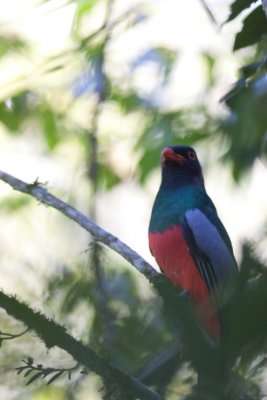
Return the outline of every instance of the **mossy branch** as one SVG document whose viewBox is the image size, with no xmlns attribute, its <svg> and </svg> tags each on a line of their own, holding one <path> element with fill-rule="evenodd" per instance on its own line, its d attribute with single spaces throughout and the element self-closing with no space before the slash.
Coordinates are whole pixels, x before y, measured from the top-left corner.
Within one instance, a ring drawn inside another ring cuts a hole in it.
<svg viewBox="0 0 267 400">
<path fill-rule="evenodd" d="M 113 384 L 115 383 L 125 394 L 134 395 L 136 398 L 144 400 L 163 400 L 161 396 L 146 386 L 134 377 L 126 374 L 112 364 L 107 360 L 100 357 L 89 347 L 69 334 L 66 329 L 53 320 L 49 319 L 39 312 L 31 309 L 30 307 L 13 296 L 10 296 L 0 291 L 0 305 L 8 314 L 21 321 L 30 329 L 36 332 L 45 344 L 47 348 L 58 347 L 70 354 L 77 362 L 85 366 L 88 370 L 96 373 Z"/>
</svg>

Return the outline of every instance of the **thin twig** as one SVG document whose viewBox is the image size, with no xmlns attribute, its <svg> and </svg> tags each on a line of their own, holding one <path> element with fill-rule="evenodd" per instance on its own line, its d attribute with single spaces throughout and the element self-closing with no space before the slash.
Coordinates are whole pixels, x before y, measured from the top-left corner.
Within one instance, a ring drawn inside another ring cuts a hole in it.
<svg viewBox="0 0 267 400">
<path fill-rule="evenodd" d="M 200 0 L 200 2 L 205 10 L 209 18 L 213 24 L 214 25 L 215 25 L 218 30 L 220 28 L 218 23 L 215 17 L 210 8 L 206 2 L 205 0 Z"/>
<path fill-rule="evenodd" d="M 98 131 L 99 119 L 100 119 L 107 92 L 107 80 L 105 72 L 105 59 L 106 49 L 110 40 L 111 32 L 107 29 L 112 18 L 114 0 L 106 0 L 106 8 L 103 25 L 105 33 L 99 52 L 96 56 L 95 62 L 97 95 L 93 111 L 91 112 L 92 117 L 91 126 L 88 131 L 88 153 L 89 157 L 88 164 L 88 175 L 90 182 L 90 199 L 89 212 L 90 218 L 97 222 L 97 203 L 96 201 L 98 188 L 99 178 L 98 147 L 99 149 Z M 100 322 L 103 335 L 103 346 L 107 351 L 112 348 L 114 335 L 111 333 L 113 314 L 110 309 L 109 304 L 109 298 L 106 287 L 105 272 L 101 260 L 101 249 L 94 241 L 88 262 L 93 267 L 96 284 L 97 295 L 96 298 L 96 309 Z"/>
<path fill-rule="evenodd" d="M 22 332 L 18 334 L 13 334 L 0 331 L 0 341 L 9 340 L 15 339 L 20 337 L 22 336 L 30 330 L 28 328 Z"/>
<path fill-rule="evenodd" d="M 25 365 L 20 366 L 15 368 L 18 375 L 22 374 L 26 377 L 28 377 L 28 382 L 25 384 L 28 385 L 33 382 L 39 378 L 48 378 L 47 385 L 51 384 L 53 382 L 57 379 L 63 376 L 63 374 L 67 374 L 70 381 L 73 372 L 78 369 L 81 364 L 77 363 L 73 366 L 68 368 L 62 368 L 46 367 L 42 364 L 38 364 L 34 365 L 34 360 L 31 356 L 26 359 L 22 360 Z M 84 366 L 80 373 L 84 373 L 86 369 Z"/>
<path fill-rule="evenodd" d="M 79 211 L 73 207 L 49 193 L 45 187 L 37 181 L 31 184 L 29 184 L 7 173 L 0 171 L 0 179 L 10 185 L 14 190 L 31 195 L 37 199 L 42 203 L 55 209 L 56 209 L 77 223 L 94 237 L 98 241 L 104 244 L 119 254 L 150 280 L 152 280 L 155 276 L 159 275 L 157 271 L 136 252 L 116 237 L 111 234 L 100 227 Z"/>
</svg>

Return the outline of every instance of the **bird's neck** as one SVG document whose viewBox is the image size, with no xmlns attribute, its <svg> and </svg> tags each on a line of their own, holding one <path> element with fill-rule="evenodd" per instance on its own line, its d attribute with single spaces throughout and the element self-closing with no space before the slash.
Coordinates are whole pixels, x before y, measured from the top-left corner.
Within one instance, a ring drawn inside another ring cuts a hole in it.
<svg viewBox="0 0 267 400">
<path fill-rule="evenodd" d="M 204 190 L 204 181 L 203 176 L 201 172 L 198 174 L 193 174 L 189 171 L 186 171 L 175 168 L 168 167 L 168 169 L 163 166 L 162 169 L 162 178 L 161 187 L 166 190 L 174 190 L 188 186 L 198 186 L 203 188 Z"/>
</svg>

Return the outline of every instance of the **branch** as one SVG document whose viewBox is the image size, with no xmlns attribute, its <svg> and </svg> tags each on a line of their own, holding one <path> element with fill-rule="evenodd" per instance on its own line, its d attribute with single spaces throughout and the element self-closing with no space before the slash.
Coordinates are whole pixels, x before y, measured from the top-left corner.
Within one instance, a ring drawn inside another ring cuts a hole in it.
<svg viewBox="0 0 267 400">
<path fill-rule="evenodd" d="M 74 208 L 51 194 L 37 181 L 31 184 L 26 183 L 4 172 L 0 171 L 0 179 L 12 186 L 16 190 L 31 195 L 43 203 L 56 209 L 77 223 L 91 234 L 98 241 L 108 246 L 123 257 L 150 281 L 163 300 L 167 316 L 178 328 L 182 330 L 183 339 L 189 353 L 193 365 L 197 371 L 201 371 L 203 368 L 208 369 L 210 373 L 220 375 L 221 364 L 215 344 L 211 341 L 196 322 L 195 317 L 192 311 L 191 305 L 186 296 L 179 296 L 178 291 L 166 277 L 159 273 L 139 255 L 116 237 L 101 228 L 80 212 Z"/>
<path fill-rule="evenodd" d="M 116 237 L 104 230 L 83 214 L 73 207 L 49 193 L 43 185 L 37 180 L 33 183 L 29 184 L 2 171 L 0 171 L 0 179 L 10 185 L 14 190 L 31 195 L 37 199 L 42 203 L 56 209 L 77 223 L 94 237 L 98 241 L 104 244 L 119 254 L 150 280 L 151 280 L 156 276 L 160 274 L 136 252 Z"/>
<path fill-rule="evenodd" d="M 139 7 L 138 6 L 134 6 L 132 7 L 131 7 L 112 21 L 107 24 L 106 25 L 105 20 L 103 23 L 97 30 L 90 34 L 86 37 L 82 39 L 79 48 L 82 49 L 90 42 L 104 32 L 104 34 L 109 34 L 116 27 L 121 23 L 125 23 L 129 17 L 134 16 L 136 15 Z"/>
<path fill-rule="evenodd" d="M 134 394 L 138 399 L 147 400 L 163 400 L 161 396 L 146 386 L 134 377 L 124 373 L 105 359 L 100 357 L 90 348 L 67 333 L 65 328 L 53 321 L 48 319 L 41 313 L 33 310 L 27 305 L 21 302 L 15 297 L 7 295 L 0 290 L 0 306 L 5 309 L 8 314 L 21 321 L 30 329 L 35 331 L 45 344 L 48 349 L 56 346 L 64 350 L 68 353 L 78 362 L 110 382 L 114 385 L 114 381 L 118 388 L 129 394 Z"/>
<path fill-rule="evenodd" d="M 200 2 L 207 14 L 212 23 L 216 26 L 217 29 L 219 29 L 219 26 L 217 21 L 209 6 L 208 5 L 205 0 L 200 0 Z"/>
<path fill-rule="evenodd" d="M 2 342 L 2 341 L 6 340 L 10 340 L 18 338 L 22 336 L 30 330 L 28 329 L 27 329 L 22 332 L 18 334 L 13 334 L 0 331 L 0 346 Z"/>
</svg>

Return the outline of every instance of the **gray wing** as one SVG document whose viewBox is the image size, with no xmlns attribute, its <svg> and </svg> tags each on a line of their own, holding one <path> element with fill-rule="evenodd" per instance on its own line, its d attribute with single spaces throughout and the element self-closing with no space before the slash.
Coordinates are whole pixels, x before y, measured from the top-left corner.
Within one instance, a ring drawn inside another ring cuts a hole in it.
<svg viewBox="0 0 267 400">
<path fill-rule="evenodd" d="M 209 292 L 213 294 L 216 302 L 220 303 L 221 292 L 225 286 L 229 284 L 234 278 L 237 272 L 237 265 L 233 254 L 229 237 L 226 231 L 218 217 L 216 211 L 214 210 L 213 220 L 217 221 L 216 225 L 220 226 L 220 232 L 217 228 L 200 209 L 193 209 L 186 212 L 184 217 L 181 223 L 184 237 L 186 241 L 191 254 L 200 273 L 208 288 Z M 225 233 L 222 236 L 221 232 Z"/>
</svg>

